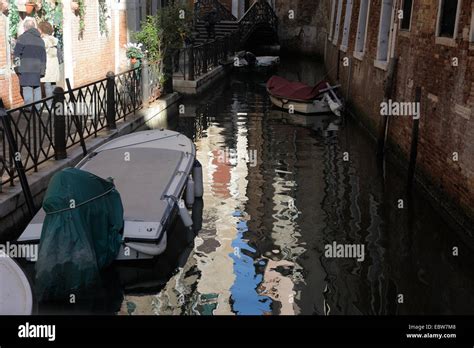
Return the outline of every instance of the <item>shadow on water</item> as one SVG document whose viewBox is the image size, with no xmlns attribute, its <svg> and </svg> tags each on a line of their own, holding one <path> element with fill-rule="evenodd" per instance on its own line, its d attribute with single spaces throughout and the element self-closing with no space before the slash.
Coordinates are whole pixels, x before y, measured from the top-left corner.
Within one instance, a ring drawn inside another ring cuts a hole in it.
<svg viewBox="0 0 474 348">
<path fill-rule="evenodd" d="M 125 314 L 314 314 L 318 315 L 357 314 L 383 315 L 388 314 L 474 314 L 474 298 L 473 252 L 460 239 L 457 232 L 415 187 L 409 198 L 405 190 L 405 172 L 387 162 L 384 178 L 377 163 L 373 142 L 353 119 L 342 120 L 332 116 L 310 117 L 291 115 L 273 108 L 266 93 L 265 85 L 266 77 L 236 75 L 217 85 L 207 95 L 183 100 L 182 114 L 148 122 L 148 128 L 168 128 L 180 131 L 194 140 L 203 169 L 205 193 L 200 233 L 188 235 L 182 225 L 174 229 L 167 252 L 152 264 L 119 266 L 113 269 L 119 276 L 111 293 L 118 293 L 106 312 Z M 313 85 L 325 75 L 321 65 L 308 58 L 282 59 L 279 75 Z M 326 247 L 334 243 L 364 246 L 363 259 L 326 257 Z M 459 248 L 459 256 L 453 256 L 453 247 Z"/>
</svg>

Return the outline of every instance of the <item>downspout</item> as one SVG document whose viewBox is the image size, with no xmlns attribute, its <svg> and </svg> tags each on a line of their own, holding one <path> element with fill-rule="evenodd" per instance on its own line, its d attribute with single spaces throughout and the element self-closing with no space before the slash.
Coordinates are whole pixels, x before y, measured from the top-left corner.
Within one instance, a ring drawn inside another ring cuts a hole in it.
<svg viewBox="0 0 474 348">
<path fill-rule="evenodd" d="M 387 102 L 392 96 L 398 62 L 398 58 L 395 57 L 396 51 L 396 46 L 398 31 L 398 18 L 397 14 L 400 3 L 401 0 L 396 0 L 392 13 L 392 22 L 393 28 L 390 40 L 389 57 L 390 61 L 387 74 L 386 82 L 384 90 L 384 102 Z M 381 122 L 379 128 L 377 155 L 381 161 L 384 159 L 386 148 L 386 144 L 388 139 L 390 120 L 388 115 L 382 116 L 381 114 Z"/>
</svg>

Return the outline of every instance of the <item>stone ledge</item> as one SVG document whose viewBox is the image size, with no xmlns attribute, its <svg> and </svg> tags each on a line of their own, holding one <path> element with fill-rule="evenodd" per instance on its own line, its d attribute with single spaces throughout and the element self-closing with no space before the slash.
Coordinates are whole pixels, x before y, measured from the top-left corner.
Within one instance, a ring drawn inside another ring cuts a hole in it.
<svg viewBox="0 0 474 348">
<path fill-rule="evenodd" d="M 194 95 L 199 94 L 203 92 L 227 73 L 222 65 L 216 68 L 201 76 L 196 80 L 192 81 L 184 80 L 173 80 L 173 89 L 176 91 L 186 95 Z"/>
</svg>

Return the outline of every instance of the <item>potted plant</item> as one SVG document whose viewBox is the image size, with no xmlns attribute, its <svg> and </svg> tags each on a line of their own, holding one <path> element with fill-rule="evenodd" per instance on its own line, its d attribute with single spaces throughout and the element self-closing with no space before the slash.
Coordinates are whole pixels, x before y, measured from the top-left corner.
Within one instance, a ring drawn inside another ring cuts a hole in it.
<svg viewBox="0 0 474 348">
<path fill-rule="evenodd" d="M 132 67 L 136 67 L 138 61 L 144 58 L 144 53 L 142 49 L 143 44 L 139 43 L 129 43 L 124 46 L 126 49 L 126 55 L 130 60 Z"/>
<path fill-rule="evenodd" d="M 28 1 L 25 5 L 25 11 L 27 15 L 31 15 L 34 11 L 36 7 L 37 3 L 37 1 L 35 0 L 28 0 Z"/>
</svg>

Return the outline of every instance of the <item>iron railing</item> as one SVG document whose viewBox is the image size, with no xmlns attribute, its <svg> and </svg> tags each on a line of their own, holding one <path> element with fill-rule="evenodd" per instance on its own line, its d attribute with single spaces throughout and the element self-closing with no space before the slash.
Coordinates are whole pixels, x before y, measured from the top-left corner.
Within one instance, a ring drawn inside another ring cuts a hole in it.
<svg viewBox="0 0 474 348">
<path fill-rule="evenodd" d="M 237 18 L 223 5 L 217 0 L 198 0 L 194 5 L 194 16 L 195 20 L 205 20 L 206 15 L 213 9 L 217 10 L 216 11 L 216 16 L 217 21 L 237 21 Z"/>
<path fill-rule="evenodd" d="M 101 130 L 107 129 L 115 129 L 117 121 L 124 120 L 139 109 L 146 103 L 153 101 L 160 95 L 159 70 L 153 65 L 143 64 L 144 68 L 137 68 L 118 74 L 108 73 L 106 78 L 66 91 L 59 87 L 55 89 L 53 96 L 39 101 L 6 111 L 8 120 L 18 151 L 13 151 L 5 133 L 4 125 L 0 124 L 0 193 L 2 186 L 7 184 L 14 185 L 18 175 L 15 164 L 15 158 L 20 159 L 25 172 L 33 171 L 37 172 L 40 166 L 49 160 L 66 158 L 68 149 L 80 143 L 83 138 L 96 137 Z"/>
<path fill-rule="evenodd" d="M 178 54 L 174 57 L 175 74 L 175 78 L 181 78 L 185 80 L 194 80 L 199 77 L 217 67 L 227 61 L 231 55 L 235 54 L 238 48 L 238 31 L 220 38 L 216 38 L 210 41 L 197 45 L 191 45 L 181 49 Z"/>
<path fill-rule="evenodd" d="M 230 54 L 234 54 L 253 32 L 263 25 L 270 26 L 276 34 L 278 31 L 278 18 L 273 9 L 267 1 L 259 0 L 253 4 L 239 21 L 233 16 L 230 18 L 226 15 L 221 15 L 221 19 L 236 21 L 238 24 L 238 29 L 222 38 L 215 39 L 198 45 L 191 45 L 181 49 L 174 58 L 175 78 L 182 78 L 185 80 L 194 80 L 217 66 L 228 59 Z M 217 0 L 200 0 L 195 3 L 195 20 L 201 20 L 203 9 L 213 7 L 225 13 L 230 12 Z"/>
<path fill-rule="evenodd" d="M 244 15 L 239 21 L 239 34 L 240 42 L 243 43 L 247 40 L 250 35 L 254 32 L 256 28 L 262 25 L 269 26 L 273 29 L 276 34 L 278 31 L 278 18 L 270 4 L 266 1 L 259 0 L 254 3 L 247 11 Z"/>
</svg>

